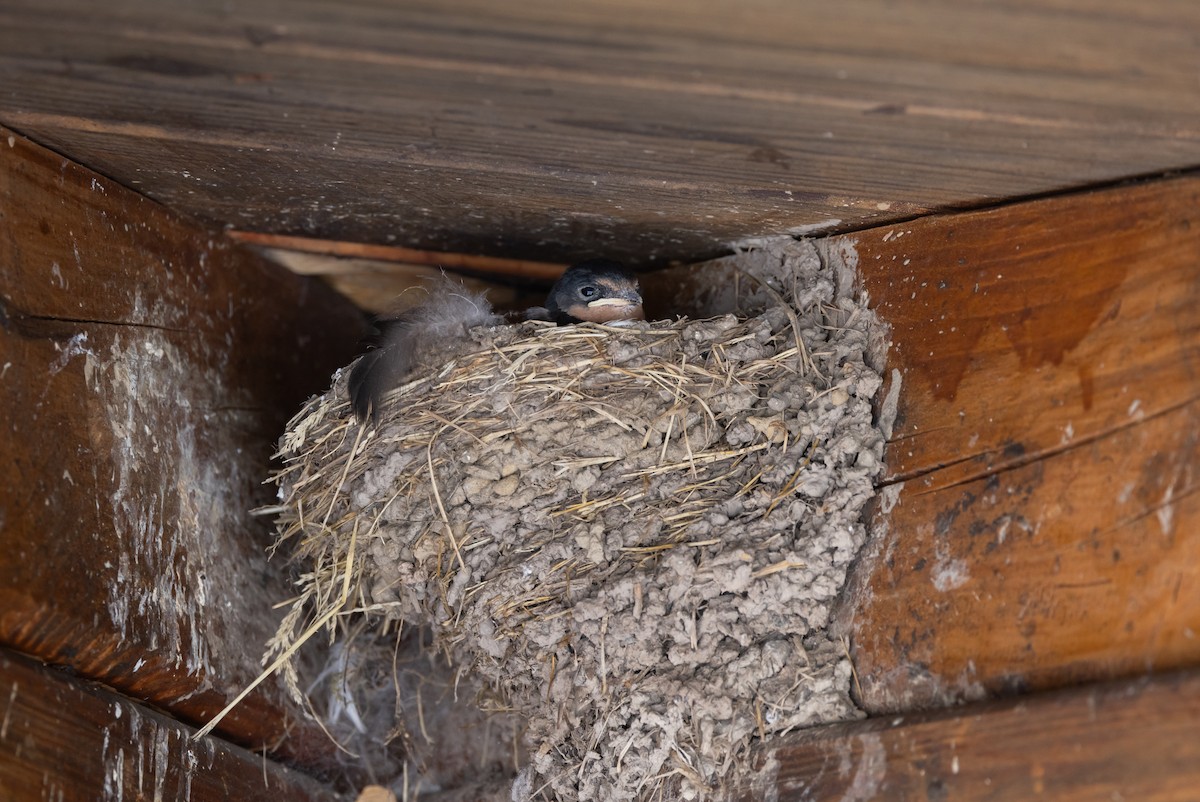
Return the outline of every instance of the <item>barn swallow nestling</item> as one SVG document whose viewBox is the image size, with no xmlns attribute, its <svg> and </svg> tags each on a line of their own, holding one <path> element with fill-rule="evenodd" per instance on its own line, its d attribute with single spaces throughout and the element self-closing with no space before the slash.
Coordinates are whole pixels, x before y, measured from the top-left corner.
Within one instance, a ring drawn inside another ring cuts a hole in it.
<svg viewBox="0 0 1200 802">
<path fill-rule="evenodd" d="M 574 265 L 567 270 L 551 289 L 544 308 L 535 307 L 527 312 L 527 318 L 553 321 L 560 325 L 584 322 L 604 323 L 627 320 L 645 320 L 638 280 L 618 263 L 602 259 L 593 259 Z"/>
<path fill-rule="evenodd" d="M 475 326 L 498 325 L 503 319 L 495 314 L 483 294 L 470 292 L 460 283 L 443 276 L 430 290 L 426 301 L 385 324 L 382 345 L 366 353 L 352 368 L 348 380 L 350 401 L 359 421 L 365 423 L 374 416 L 384 397 L 421 363 L 422 357 L 437 352 Z M 533 307 L 525 312 L 526 319 L 549 321 L 562 325 L 585 322 L 605 323 L 645 319 L 637 279 L 618 263 L 609 260 L 593 259 L 571 266 L 550 289 L 545 307 Z"/>
</svg>

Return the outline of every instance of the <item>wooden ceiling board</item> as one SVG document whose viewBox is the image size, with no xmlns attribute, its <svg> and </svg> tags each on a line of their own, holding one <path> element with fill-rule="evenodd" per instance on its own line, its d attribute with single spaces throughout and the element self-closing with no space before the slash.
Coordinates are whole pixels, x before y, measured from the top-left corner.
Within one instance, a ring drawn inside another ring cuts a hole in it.
<svg viewBox="0 0 1200 802">
<path fill-rule="evenodd" d="M 498 3 L 280 2 L 4 0 L 0 11 L 0 122 L 200 220 L 250 231 L 558 261 L 604 252 L 638 264 L 709 257 L 739 239 L 770 234 L 852 230 L 941 209 L 966 207 L 1200 165 L 1200 6 L 1185 0 L 961 3 L 948 0 L 817 2 L 687 2 L 682 0 Z"/>
</svg>

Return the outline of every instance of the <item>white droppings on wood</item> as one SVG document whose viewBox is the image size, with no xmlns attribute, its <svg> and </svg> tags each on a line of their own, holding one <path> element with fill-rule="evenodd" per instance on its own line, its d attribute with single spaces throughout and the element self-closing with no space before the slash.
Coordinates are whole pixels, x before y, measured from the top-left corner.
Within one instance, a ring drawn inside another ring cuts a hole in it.
<svg viewBox="0 0 1200 802">
<path fill-rule="evenodd" d="M 1164 493 L 1161 505 L 1156 512 L 1156 517 L 1163 535 L 1169 535 L 1173 532 L 1174 526 L 1174 520 L 1175 506 L 1173 502 L 1174 488 L 1173 484 L 1167 487 Z"/>
<path fill-rule="evenodd" d="M 105 802 L 122 802 L 125 784 L 125 753 L 124 748 L 118 748 L 114 754 L 110 754 L 111 739 L 112 729 L 106 727 L 102 744 L 101 760 L 103 777 L 102 798 Z"/>
<path fill-rule="evenodd" d="M 187 802 L 191 797 L 192 780 L 197 770 L 212 767 L 215 752 L 212 742 L 194 743 L 183 732 L 153 716 L 143 715 L 137 706 L 116 701 L 113 705 L 113 721 L 104 731 L 101 754 L 104 802 L 122 802 L 128 789 L 135 799 L 159 802 Z M 113 752 L 113 744 L 123 744 Z M 127 755 L 127 746 L 132 752 Z"/>
<path fill-rule="evenodd" d="M 48 372 L 50 376 L 58 374 L 77 356 L 93 356 L 92 352 L 86 346 L 88 339 L 87 331 L 74 334 L 63 347 L 55 343 L 55 347 L 59 354 L 55 361 L 48 366 Z"/>
<path fill-rule="evenodd" d="M 245 643 L 225 643 L 210 624 L 221 616 L 208 609 L 210 598 L 236 599 L 260 581 L 236 549 L 219 548 L 217 538 L 235 537 L 253 503 L 254 480 L 243 476 L 242 461 L 221 458 L 238 447 L 228 425 L 214 423 L 213 407 L 230 404 L 221 364 L 227 356 L 208 357 L 204 341 L 174 331 L 188 324 L 185 310 L 161 303 L 149 308 L 140 295 L 134 298 L 130 318 L 157 323 L 115 332 L 105 350 L 89 347 L 86 331 L 73 337 L 50 370 L 61 370 L 76 353 L 85 355 L 84 378 L 90 393 L 87 408 L 91 445 L 111 475 L 112 529 L 99 536 L 117 539 L 107 609 L 113 626 L 123 639 L 137 640 L 190 675 L 213 673 L 214 665 L 244 665 Z"/>
<path fill-rule="evenodd" d="M 6 740 L 11 720 L 11 716 L 19 693 L 18 683 L 14 681 L 10 690 L 8 702 L 5 708 L 3 717 L 0 721 L 0 741 Z"/>
<path fill-rule="evenodd" d="M 765 802 L 779 802 L 779 778 L 780 764 L 776 752 L 770 751 L 766 756 L 762 766 L 758 768 L 754 781 L 754 786 L 757 798 Z"/>
<path fill-rule="evenodd" d="M 894 424 L 898 413 L 899 397 L 901 390 L 903 377 L 899 369 L 891 369 L 891 382 L 884 399 L 880 407 L 878 424 L 885 437 L 890 440 L 894 429 Z"/>
<path fill-rule="evenodd" d="M 885 514 L 889 514 L 898 502 L 901 492 L 904 487 L 904 482 L 885 486 L 880 492 L 880 509 Z"/>
<path fill-rule="evenodd" d="M 854 777 L 843 798 L 843 802 L 863 802 L 877 798 L 883 788 L 887 772 L 887 756 L 886 749 L 879 734 L 870 732 L 858 736 L 854 739 L 860 743 L 859 754 Z M 841 748 L 852 753 L 854 748 L 849 741 L 843 741 Z"/>
<path fill-rule="evenodd" d="M 168 799 L 165 794 L 167 778 L 172 772 L 175 763 L 172 759 L 170 741 L 172 733 L 166 728 L 158 726 L 157 722 L 148 722 L 152 730 L 151 742 L 150 747 L 153 751 L 153 802 L 164 802 Z"/>
<path fill-rule="evenodd" d="M 932 583 L 937 590 L 941 592 L 957 589 L 970 580 L 969 566 L 963 559 L 947 560 L 942 559 L 936 564 L 931 576 Z"/>
</svg>

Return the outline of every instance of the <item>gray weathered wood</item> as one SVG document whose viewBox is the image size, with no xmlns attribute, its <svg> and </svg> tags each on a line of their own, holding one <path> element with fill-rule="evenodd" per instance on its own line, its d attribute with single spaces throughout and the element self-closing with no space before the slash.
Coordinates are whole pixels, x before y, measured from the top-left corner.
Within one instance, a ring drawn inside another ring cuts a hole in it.
<svg viewBox="0 0 1200 802">
<path fill-rule="evenodd" d="M 0 10 L 0 121 L 176 209 L 237 229 L 559 261 L 603 253 L 642 263 L 713 255 L 730 241 L 767 234 L 855 229 L 920 214 L 1200 164 L 1200 88 L 1194 79 L 1200 6 L 1190 0 L 1059 0 L 1053 3 L 859 0 L 836 3 L 603 0 L 522 2 L 373 3 L 324 0 L 164 3 L 153 0 L 6 0 Z"/>
</svg>

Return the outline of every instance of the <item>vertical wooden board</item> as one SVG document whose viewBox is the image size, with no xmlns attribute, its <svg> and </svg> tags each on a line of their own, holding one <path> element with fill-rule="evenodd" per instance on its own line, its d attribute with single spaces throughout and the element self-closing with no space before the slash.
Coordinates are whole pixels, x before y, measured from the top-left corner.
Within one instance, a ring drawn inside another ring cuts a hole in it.
<svg viewBox="0 0 1200 802">
<path fill-rule="evenodd" d="M 878 712 L 947 703 L 999 691 L 1050 687 L 1200 662 L 1200 505 L 1196 500 L 1200 452 L 1200 178 L 1187 177 L 931 219 L 835 239 L 834 245 L 859 262 L 864 287 L 891 328 L 890 382 L 901 381 L 896 422 L 887 450 L 888 474 L 872 549 L 856 567 L 843 612 L 867 709 Z"/>
<path fill-rule="evenodd" d="M 887 717 L 811 729 L 762 748 L 757 757 L 757 775 L 729 796 L 741 802 L 769 799 L 785 802 L 834 802 L 879 800 L 1025 802 L 1034 798 L 1061 802 L 1111 802 L 1118 799 L 1145 802 L 1193 802 L 1200 787 L 1200 676 L 1187 673 L 1051 693 L 1030 698 L 923 715 Z"/>
<path fill-rule="evenodd" d="M 295 802 L 332 802 L 343 798 L 306 776 L 217 739 L 192 740 L 192 731 L 170 718 L 101 687 L 75 679 L 23 657 L 0 650 L 0 797 L 7 802 L 93 802 L 97 800 L 175 800 L 179 802 L 268 801 L 282 797 Z"/>
<path fill-rule="evenodd" d="M 1199 462 L 1200 401 L 1184 407 L 1028 464 L 961 484 L 926 492 L 916 483 L 905 487 L 890 515 L 889 550 L 874 564 L 868 594 L 858 600 L 868 612 L 857 621 L 854 638 L 856 665 L 864 699 L 874 711 L 897 711 L 1002 693 L 1061 686 L 1200 663 L 1200 495 L 1196 494 Z"/>
<path fill-rule="evenodd" d="M 833 239 L 853 248 L 872 304 L 893 330 L 889 364 L 903 375 L 903 392 L 888 462 L 889 478 L 902 481 L 940 470 L 932 485 L 942 485 L 995 470 L 1154 415 L 1200 395 L 1200 317 L 1195 312 L 1200 295 L 1200 177 L 1186 177 L 1011 205 L 982 212 L 931 217 Z"/>
<path fill-rule="evenodd" d="M 273 604 L 289 594 L 278 566 L 267 565 L 268 525 L 249 511 L 271 500 L 264 481 L 273 445 L 287 418 L 305 396 L 324 387 L 333 368 L 349 360 L 362 327 L 358 312 L 315 281 L 302 279 L 114 184 L 7 131 L 0 130 L 0 354 L 5 412 L 0 444 L 0 643 L 74 669 L 190 721 L 206 720 L 258 673 L 260 656 L 274 626 Z M 250 745 L 275 744 L 290 730 L 286 752 L 319 761 L 332 747 L 271 684 L 228 718 L 223 730 L 233 739 Z"/>
</svg>

